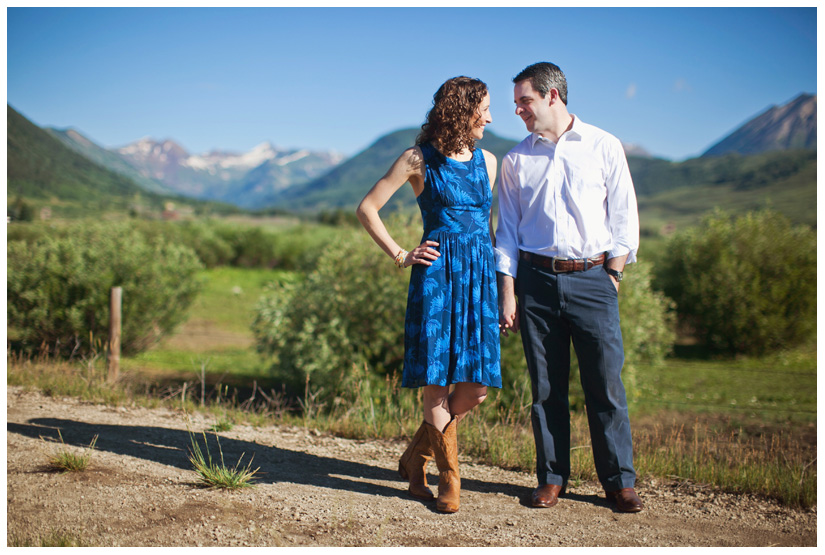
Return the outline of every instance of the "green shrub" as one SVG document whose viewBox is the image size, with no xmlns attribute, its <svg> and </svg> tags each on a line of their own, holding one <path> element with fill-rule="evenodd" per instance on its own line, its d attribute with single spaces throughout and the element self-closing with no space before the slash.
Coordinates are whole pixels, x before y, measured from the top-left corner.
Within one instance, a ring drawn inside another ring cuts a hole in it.
<svg viewBox="0 0 825 555">
<path fill-rule="evenodd" d="M 18 196 L 14 202 L 14 203 L 8 205 L 7 210 L 7 217 L 14 221 L 25 222 L 31 222 L 34 218 L 34 210 L 30 204 L 23 200 L 23 198 Z"/>
<path fill-rule="evenodd" d="M 207 268 L 229 265 L 234 257 L 234 250 L 225 237 L 218 232 L 219 223 L 214 220 L 197 220 L 184 222 L 169 222 L 164 225 L 164 233 L 170 239 L 187 246 L 195 252 L 203 265 Z"/>
<path fill-rule="evenodd" d="M 86 355 L 107 341 L 108 334 L 110 291 L 113 286 L 123 288 L 121 346 L 124 354 L 133 354 L 148 347 L 182 321 L 199 288 L 195 273 L 202 267 L 191 249 L 167 242 L 160 238 L 149 240 L 128 223 L 87 223 L 70 226 L 54 236 L 44 234 L 30 242 L 12 240 L 8 244 L 8 296 L 7 321 L 9 344 L 15 350 L 30 352 L 45 348 L 60 355 Z"/>
<path fill-rule="evenodd" d="M 44 236 L 50 234 L 50 228 L 46 225 L 40 222 L 15 222 L 7 225 L 6 232 L 7 243 L 14 241 L 23 241 L 27 243 L 31 243 Z"/>
<path fill-rule="evenodd" d="M 289 270 L 309 271 L 314 267 L 324 247 L 341 232 L 339 227 L 311 223 L 288 226 L 269 227 L 211 219 L 184 221 L 152 221 L 132 219 L 130 225 L 151 241 L 159 240 L 192 248 L 206 269 L 224 266 L 254 268 L 275 268 Z M 89 224 L 92 220 L 82 220 L 71 224 L 53 223 L 45 224 L 41 222 L 27 223 L 16 222 L 7 228 L 7 241 L 21 240 L 31 243 L 44 236 L 66 237 L 79 225 Z"/>
<path fill-rule="evenodd" d="M 259 304 L 253 328 L 257 339 L 259 351 L 272 358 L 272 373 L 294 390 L 302 391 L 306 380 L 310 380 L 314 389 L 324 388 L 326 395 L 333 395 L 345 388 L 354 363 L 358 368 L 365 363 L 377 374 L 400 373 L 403 360 L 403 338 L 409 270 L 399 271 L 363 229 L 341 229 L 337 236 L 321 251 L 318 266 L 299 283 L 273 284 Z M 387 224 L 399 244 L 417 245 L 421 237 L 421 227 L 393 218 Z"/>
<path fill-rule="evenodd" d="M 816 331 L 816 236 L 808 226 L 793 226 L 787 218 L 768 209 L 732 219 L 728 213 L 717 211 L 705 217 L 701 226 L 675 235 L 668 243 L 668 257 L 657 266 L 656 284 L 677 303 L 678 314 L 710 349 L 728 353 L 761 354 L 774 349 L 792 347 L 806 340 Z"/>
<path fill-rule="evenodd" d="M 276 238 L 276 245 L 279 263 L 277 267 L 290 270 L 309 271 L 315 268 L 328 244 L 342 233 L 347 234 L 353 230 L 325 225 L 311 225 L 303 224 L 279 231 Z"/>
<path fill-rule="evenodd" d="M 299 225 L 287 227 L 270 227 L 208 219 L 182 222 L 144 223 L 140 230 L 150 235 L 161 235 L 193 249 L 206 268 L 225 266 L 249 268 L 276 268 L 290 270 L 308 270 L 313 267 L 324 244 L 339 232 L 335 228 L 319 225 Z"/>
</svg>

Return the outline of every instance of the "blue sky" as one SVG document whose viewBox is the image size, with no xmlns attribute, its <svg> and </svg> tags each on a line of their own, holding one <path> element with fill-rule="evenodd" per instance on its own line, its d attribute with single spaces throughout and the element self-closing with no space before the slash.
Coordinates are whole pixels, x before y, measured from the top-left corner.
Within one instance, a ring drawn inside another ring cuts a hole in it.
<svg viewBox="0 0 825 555">
<path fill-rule="evenodd" d="M 39 126 L 74 127 L 102 146 L 121 146 L 145 136 L 173 139 L 194 154 L 216 149 L 245 151 L 266 140 L 280 146 L 356 153 L 387 132 L 421 125 L 438 85 L 452 76 L 467 75 L 485 80 L 491 91 L 492 132 L 517 140 L 526 135 L 522 122 L 514 114 L 511 78 L 530 62 L 552 61 L 568 75 L 569 111 L 630 143 L 637 143 L 656 155 L 678 160 L 698 155 L 747 120 L 774 104 L 783 104 L 803 92 L 816 93 L 816 8 L 522 8 L 67 8 L 8 8 L 7 13 L 7 102 Z"/>
</svg>

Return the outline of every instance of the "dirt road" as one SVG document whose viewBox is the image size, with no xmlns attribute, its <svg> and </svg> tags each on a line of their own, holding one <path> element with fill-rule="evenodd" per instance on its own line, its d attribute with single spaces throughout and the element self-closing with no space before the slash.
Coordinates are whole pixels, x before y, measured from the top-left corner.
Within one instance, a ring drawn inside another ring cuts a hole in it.
<svg viewBox="0 0 825 555">
<path fill-rule="evenodd" d="M 72 399 L 48 397 L 11 386 L 7 392 L 7 514 L 9 541 L 34 543 L 52 534 L 70 535 L 89 545 L 108 546 L 816 546 L 816 510 L 793 510 L 756 497 L 724 494 L 696 485 L 647 481 L 637 485 L 647 509 L 639 514 L 618 514 L 605 501 L 597 483 L 585 483 L 571 489 L 554 509 L 532 509 L 527 503 L 535 481 L 532 475 L 461 461 L 462 485 L 461 511 L 451 515 L 436 513 L 434 506 L 405 496 L 405 484 L 397 475 L 397 458 L 405 447 L 399 442 L 345 440 L 294 427 L 255 428 L 241 425 L 219 435 L 227 465 L 233 465 L 244 452 L 244 463 L 254 454 L 254 467 L 260 467 L 257 487 L 231 492 L 198 488 L 187 458 L 190 439 L 184 414 L 170 409 L 127 408 L 88 404 Z M 45 464 L 56 445 L 41 438 L 56 438 L 59 428 L 67 445 L 87 446 L 95 435 L 99 437 L 90 468 L 83 473 L 50 473 Z M 190 425 L 195 432 L 206 429 L 215 422 L 197 415 Z"/>
</svg>

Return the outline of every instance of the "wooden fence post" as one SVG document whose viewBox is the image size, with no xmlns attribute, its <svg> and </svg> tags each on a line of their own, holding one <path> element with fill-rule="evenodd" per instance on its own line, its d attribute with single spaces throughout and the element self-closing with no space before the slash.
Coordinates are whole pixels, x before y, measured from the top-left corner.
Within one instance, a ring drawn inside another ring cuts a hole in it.
<svg viewBox="0 0 825 555">
<path fill-rule="evenodd" d="M 108 376 L 108 382 L 115 382 L 119 376 L 120 349 L 121 335 L 121 323 L 122 287 L 112 287 L 111 291 L 110 302 L 109 335 Z"/>
</svg>

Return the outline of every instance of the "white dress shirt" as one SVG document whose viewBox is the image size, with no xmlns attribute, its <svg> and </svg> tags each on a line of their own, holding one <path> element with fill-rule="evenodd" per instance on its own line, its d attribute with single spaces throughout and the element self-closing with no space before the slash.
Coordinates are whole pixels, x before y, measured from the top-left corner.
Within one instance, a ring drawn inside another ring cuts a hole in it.
<svg viewBox="0 0 825 555">
<path fill-rule="evenodd" d="M 626 263 L 635 262 L 639 243 L 639 222 L 635 192 L 622 145 L 617 138 L 598 128 L 583 122 L 573 114 L 573 126 L 561 136 L 557 144 L 535 133 L 531 134 L 504 157 L 501 169 L 499 192 L 499 212 L 495 249 L 497 272 L 516 277 L 519 249 L 548 257 L 589 258 L 607 251 L 609 259 L 628 254 Z"/>
</svg>

